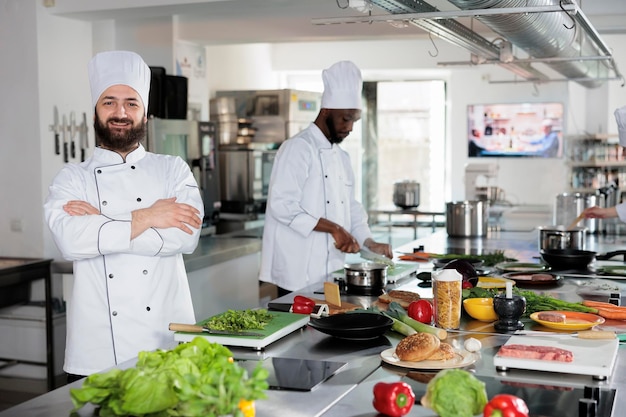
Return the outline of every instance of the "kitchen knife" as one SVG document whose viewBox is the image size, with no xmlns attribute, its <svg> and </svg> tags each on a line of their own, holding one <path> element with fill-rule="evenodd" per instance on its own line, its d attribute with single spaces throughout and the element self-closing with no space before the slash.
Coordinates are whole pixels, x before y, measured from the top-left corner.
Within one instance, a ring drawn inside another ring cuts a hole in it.
<svg viewBox="0 0 626 417">
<path fill-rule="evenodd" d="M 77 127 L 75 117 L 75 113 L 72 111 L 70 114 L 70 122 L 69 126 L 70 134 L 70 154 L 73 159 L 76 157 L 76 148 L 74 138 L 76 133 Z"/>
<path fill-rule="evenodd" d="M 359 253 L 362 258 L 379 263 L 386 265 L 392 268 L 395 267 L 395 263 L 390 259 L 382 255 L 376 253 L 372 251 L 365 247 L 362 247 Z"/>
<path fill-rule="evenodd" d="M 187 324 L 177 323 L 169 323 L 169 330 L 173 331 L 177 331 L 197 333 L 206 333 L 220 335 L 250 336 L 257 337 L 264 337 L 265 335 L 260 333 L 243 331 L 236 331 L 218 330 L 209 328 L 205 326 Z"/>
<path fill-rule="evenodd" d="M 55 105 L 53 109 L 54 124 L 50 127 L 53 132 L 54 132 L 55 148 L 55 154 L 60 155 L 59 129 L 59 120 L 58 109 Z"/>
<path fill-rule="evenodd" d="M 63 144 L 63 154 L 64 162 L 67 163 L 69 162 L 68 156 L 68 149 L 67 136 L 66 138 L 68 128 L 67 119 L 65 115 L 63 115 L 63 122 L 61 128 L 62 128 Z"/>
<path fill-rule="evenodd" d="M 83 118 L 79 133 L 80 151 L 81 162 L 85 161 L 86 154 L 86 150 L 88 147 L 88 130 L 86 118 L 86 113 L 83 112 L 82 117 Z"/>
</svg>

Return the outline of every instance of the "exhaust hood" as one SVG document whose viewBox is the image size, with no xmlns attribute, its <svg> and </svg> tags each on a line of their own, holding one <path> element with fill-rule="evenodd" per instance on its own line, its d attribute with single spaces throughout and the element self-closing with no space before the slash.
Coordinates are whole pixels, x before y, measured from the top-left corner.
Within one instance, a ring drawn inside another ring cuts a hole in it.
<svg viewBox="0 0 626 417">
<path fill-rule="evenodd" d="M 349 5 L 355 9 L 368 14 L 364 16 L 313 19 L 311 23 L 319 25 L 342 23 L 365 23 L 386 22 L 395 25 L 413 25 L 422 29 L 470 52 L 472 58 L 467 62 L 442 62 L 439 66 L 496 64 L 512 72 L 522 79 L 495 82 L 526 82 L 539 83 L 559 81 L 574 81 L 587 88 L 594 88 L 609 80 L 624 80 L 615 63 L 610 50 L 604 43 L 575 0 L 448 0 L 447 7 L 453 10 L 441 10 L 427 2 L 423 0 L 349 0 Z M 494 40 L 489 40 L 473 28 L 474 19 L 496 36 Z M 534 64 L 543 64 L 561 76 L 557 78 L 551 77 Z M 371 12 L 375 7 L 387 13 L 375 15 Z M 469 19 L 473 23 L 469 26 L 461 23 L 461 19 Z"/>
</svg>

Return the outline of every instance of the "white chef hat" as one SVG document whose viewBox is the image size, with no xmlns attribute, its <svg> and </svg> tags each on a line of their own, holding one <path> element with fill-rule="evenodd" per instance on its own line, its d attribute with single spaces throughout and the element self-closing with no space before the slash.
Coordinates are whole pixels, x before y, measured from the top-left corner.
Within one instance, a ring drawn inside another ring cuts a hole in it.
<svg viewBox="0 0 626 417">
<path fill-rule="evenodd" d="M 615 110 L 614 114 L 618 127 L 619 141 L 620 145 L 626 147 L 626 106 L 624 106 Z"/>
<path fill-rule="evenodd" d="M 93 57 L 88 64 L 88 71 L 92 97 L 92 104 L 95 108 L 97 101 L 105 90 L 114 85 L 126 85 L 134 89 L 139 95 L 143 103 L 145 114 L 147 114 L 147 110 L 149 98 L 150 82 L 151 74 L 150 69 L 139 55 L 133 52 L 125 51 L 108 51 L 97 54 Z"/>
<path fill-rule="evenodd" d="M 323 70 L 322 75 L 324 85 L 324 89 L 321 102 L 321 107 L 329 109 L 362 109 L 362 79 L 361 72 L 357 66 L 350 61 L 341 61 L 334 64 L 327 69 Z"/>
</svg>

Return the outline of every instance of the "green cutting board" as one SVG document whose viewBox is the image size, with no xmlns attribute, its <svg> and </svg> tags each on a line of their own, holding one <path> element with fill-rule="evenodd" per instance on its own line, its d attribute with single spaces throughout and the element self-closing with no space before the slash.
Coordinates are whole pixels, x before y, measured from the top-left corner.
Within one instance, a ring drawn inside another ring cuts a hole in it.
<svg viewBox="0 0 626 417">
<path fill-rule="evenodd" d="M 306 326 L 310 319 L 310 315 L 297 314 L 285 312 L 271 311 L 273 318 L 264 329 L 250 329 L 249 331 L 262 334 L 263 336 L 218 335 L 209 333 L 175 332 L 174 339 L 180 342 L 187 342 L 192 340 L 196 337 L 203 337 L 212 342 L 228 346 L 247 347 L 258 349 L 263 349 L 268 345 L 302 327 Z M 197 323 L 199 325 L 204 325 L 213 317 L 210 317 Z"/>
</svg>

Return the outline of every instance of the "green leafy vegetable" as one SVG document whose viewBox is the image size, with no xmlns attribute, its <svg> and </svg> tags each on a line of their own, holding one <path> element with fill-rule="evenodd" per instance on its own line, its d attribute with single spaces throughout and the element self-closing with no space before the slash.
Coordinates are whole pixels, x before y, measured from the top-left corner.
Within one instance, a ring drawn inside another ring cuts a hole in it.
<svg viewBox="0 0 626 417">
<path fill-rule="evenodd" d="M 522 290 L 518 288 L 513 289 L 514 294 L 522 296 L 526 299 L 526 310 L 523 317 L 528 317 L 534 312 L 555 310 L 581 312 L 592 313 L 597 313 L 596 309 L 582 305 L 582 303 L 570 302 L 558 299 L 545 295 L 538 294 L 532 291 Z"/>
<path fill-rule="evenodd" d="M 482 260 L 485 266 L 493 266 L 499 263 L 504 262 L 513 262 L 518 260 L 504 255 L 504 251 L 497 250 L 491 253 L 487 253 L 480 255 L 458 254 L 433 254 L 429 255 L 433 258 L 442 259 L 451 259 L 449 260 L 457 259 L 461 259 Z"/>
<path fill-rule="evenodd" d="M 235 310 L 229 310 L 219 315 L 213 317 L 205 324 L 210 328 L 218 330 L 237 331 L 242 331 L 256 329 L 264 329 L 267 324 L 272 320 L 273 316 L 265 309 L 260 309 L 254 310 L 250 309 L 241 311 Z"/>
<path fill-rule="evenodd" d="M 252 401 L 266 397 L 268 371 L 260 366 L 254 369 L 251 375 L 243 368 L 233 361 L 231 351 L 222 345 L 211 343 L 201 337 L 196 337 L 193 341 L 178 345 L 175 349 L 139 352 L 137 366 L 125 370 L 115 369 L 87 377 L 81 388 L 69 390 L 75 412 L 89 402 L 100 407 L 98 416 L 103 417 L 128 416 L 145 417 L 174 417 L 178 416 L 195 417 L 215 417 L 227 415 L 242 417 L 243 413 L 238 406 L 241 399 Z"/>
<path fill-rule="evenodd" d="M 484 408 L 488 401 L 485 384 L 469 372 L 461 369 L 448 369 L 439 372 L 428 384 L 426 393 L 421 399 L 421 404 L 425 407 L 432 409 L 441 417 L 471 417 L 482 414 Z"/>
</svg>

